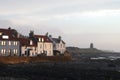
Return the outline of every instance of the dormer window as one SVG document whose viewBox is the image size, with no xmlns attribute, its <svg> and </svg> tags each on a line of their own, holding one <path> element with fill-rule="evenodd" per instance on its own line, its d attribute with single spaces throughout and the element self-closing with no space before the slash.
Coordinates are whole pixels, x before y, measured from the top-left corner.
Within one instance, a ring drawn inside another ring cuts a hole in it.
<svg viewBox="0 0 120 80">
<path fill-rule="evenodd" d="M 0 32 L 0 35 L 2 35 L 2 32 Z"/>
<path fill-rule="evenodd" d="M 30 45 L 33 45 L 33 41 L 31 39 L 30 41 Z"/>
<path fill-rule="evenodd" d="M 42 42 L 44 42 L 44 38 L 42 38 Z"/>
<path fill-rule="evenodd" d="M 8 44 L 11 45 L 11 41 L 10 40 Z"/>
<path fill-rule="evenodd" d="M 9 39 L 9 36 L 7 35 L 3 35 L 2 38 L 5 39 Z"/>
<path fill-rule="evenodd" d="M 14 41 L 13 45 L 14 43 L 14 46 L 17 46 L 18 42 L 16 41 Z"/>
<path fill-rule="evenodd" d="M 41 40 L 41 38 L 39 38 L 39 43 Z"/>
<path fill-rule="evenodd" d="M 1 49 L 1 53 L 4 55 L 6 51 L 5 49 Z"/>
<path fill-rule="evenodd" d="M 2 40 L 1 45 L 6 45 L 6 43 L 7 42 L 3 41 Z"/>
</svg>

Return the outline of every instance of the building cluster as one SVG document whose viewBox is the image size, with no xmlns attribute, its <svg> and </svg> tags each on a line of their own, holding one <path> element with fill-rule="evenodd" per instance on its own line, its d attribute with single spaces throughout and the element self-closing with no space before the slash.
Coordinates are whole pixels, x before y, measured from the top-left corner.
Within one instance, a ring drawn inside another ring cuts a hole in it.
<svg viewBox="0 0 120 80">
<path fill-rule="evenodd" d="M 58 38 L 53 38 L 52 35 L 48 35 L 48 33 L 47 33 L 44 35 L 38 35 L 34 34 L 34 31 L 30 31 L 29 36 L 26 36 L 28 37 L 22 35 L 19 33 L 14 29 L 9 28 L 7 29 L 0 29 L 0 56 L 42 56 L 40 55 L 47 56 L 62 55 L 63 55 L 66 50 L 65 42 L 62 39 L 60 35 Z"/>
</svg>

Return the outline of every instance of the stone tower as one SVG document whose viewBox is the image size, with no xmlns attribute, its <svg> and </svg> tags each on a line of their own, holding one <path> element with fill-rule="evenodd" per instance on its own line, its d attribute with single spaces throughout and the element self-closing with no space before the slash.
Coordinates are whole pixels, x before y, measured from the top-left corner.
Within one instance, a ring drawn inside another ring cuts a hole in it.
<svg viewBox="0 0 120 80">
<path fill-rule="evenodd" d="M 90 43 L 90 49 L 93 49 L 94 47 L 93 43 Z"/>
</svg>

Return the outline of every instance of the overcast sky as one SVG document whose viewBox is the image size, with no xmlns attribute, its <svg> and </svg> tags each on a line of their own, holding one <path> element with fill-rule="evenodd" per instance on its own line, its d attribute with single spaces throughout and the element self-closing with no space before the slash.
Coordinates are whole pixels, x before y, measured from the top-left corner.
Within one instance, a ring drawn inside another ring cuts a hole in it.
<svg viewBox="0 0 120 80">
<path fill-rule="evenodd" d="M 67 46 L 76 46 L 81 48 L 84 47 L 89 47 L 90 42 L 94 43 L 95 47 L 101 49 L 105 50 L 109 50 L 120 51 L 120 0 L 0 0 L 0 27 L 3 28 L 7 28 L 10 26 L 16 29 L 20 32 L 25 35 L 29 35 L 28 34 L 30 30 L 34 30 L 36 34 L 44 34 L 48 32 L 54 36 L 57 37 L 57 35 L 62 35 L 63 39 L 67 42 Z"/>
</svg>

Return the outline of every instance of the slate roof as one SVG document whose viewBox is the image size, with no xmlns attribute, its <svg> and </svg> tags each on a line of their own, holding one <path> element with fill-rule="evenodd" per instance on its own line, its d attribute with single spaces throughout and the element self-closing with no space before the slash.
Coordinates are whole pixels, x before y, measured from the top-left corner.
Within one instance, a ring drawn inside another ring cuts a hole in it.
<svg viewBox="0 0 120 80">
<path fill-rule="evenodd" d="M 61 40 L 64 45 L 66 43 L 64 41 L 57 38 L 52 38 L 53 42 L 58 43 L 60 43 Z"/>
</svg>

